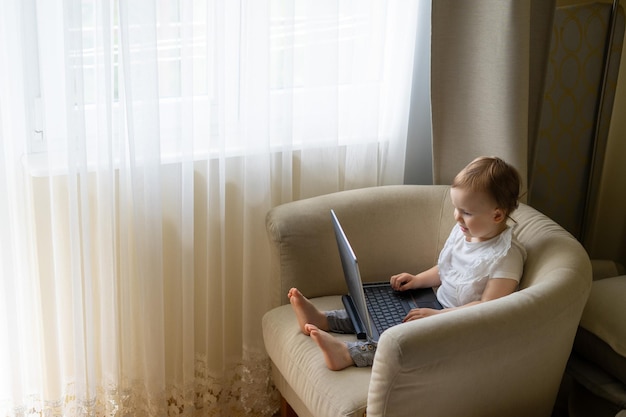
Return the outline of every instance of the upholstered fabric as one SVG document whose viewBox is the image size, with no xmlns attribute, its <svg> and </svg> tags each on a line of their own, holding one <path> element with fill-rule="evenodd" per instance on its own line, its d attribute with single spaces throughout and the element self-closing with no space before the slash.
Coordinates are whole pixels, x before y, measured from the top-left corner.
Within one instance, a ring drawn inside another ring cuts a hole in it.
<svg viewBox="0 0 626 417">
<path fill-rule="evenodd" d="M 512 217 L 517 221 L 515 232 L 529 253 L 520 290 L 507 297 L 480 305 L 397 326 L 386 331 L 381 338 L 373 368 L 350 368 L 336 373 L 327 369 L 320 350 L 311 338 L 302 334 L 286 297 L 288 289 L 296 286 L 321 309 L 341 307 L 340 295 L 346 292 L 330 219 L 330 208 L 335 210 L 356 252 L 365 281 L 387 280 L 392 274 L 404 271 L 415 273 L 433 266 L 453 224 L 453 211 L 447 186 L 388 186 L 342 192 L 283 205 L 271 210 L 266 219 L 275 265 L 275 286 L 280 292 L 283 305 L 268 312 L 263 319 L 263 331 L 266 349 L 273 363 L 275 384 L 300 417 L 362 416 L 367 408 L 367 416 L 550 416 L 578 324 L 591 284 L 591 264 L 581 245 L 560 226 L 530 207 L 522 204 Z M 354 336 L 336 335 L 346 341 Z"/>
<path fill-rule="evenodd" d="M 580 357 L 597 366 L 612 377 L 621 381 L 622 389 L 626 391 L 626 325 L 626 312 L 623 299 L 626 292 L 626 275 L 594 281 L 589 298 L 585 307 L 574 345 L 574 350 Z M 622 401 L 626 401 L 626 396 Z"/>
<path fill-rule="evenodd" d="M 584 328 L 601 338 L 608 344 L 619 354 L 626 357 L 626 326 L 623 325 L 626 321 L 626 310 L 623 308 L 624 304 L 624 294 L 626 294 L 626 276 L 620 276 L 599 280 L 594 282 L 589 298 L 584 310 L 580 325 Z"/>
<path fill-rule="evenodd" d="M 574 343 L 573 350 L 566 370 L 573 379 L 573 387 L 569 395 L 569 412 L 572 417 L 592 415 L 596 417 L 615 416 L 619 411 L 626 412 L 626 329 L 623 324 L 626 320 L 626 313 L 623 307 L 623 296 L 626 291 L 626 275 L 604 278 L 612 271 L 619 271 L 623 269 L 620 265 L 610 261 L 592 261 L 594 280 L 589 298 L 584 310 Z"/>
<path fill-rule="evenodd" d="M 598 280 L 606 278 L 615 277 L 626 274 L 626 270 L 623 265 L 617 262 L 611 260 L 597 259 L 591 259 L 592 268 L 593 280 Z"/>
<path fill-rule="evenodd" d="M 583 327 L 579 326 L 574 343 L 573 353 L 600 368 L 612 377 L 616 379 L 626 388 L 626 358 L 614 351 L 608 343 Z"/>
</svg>

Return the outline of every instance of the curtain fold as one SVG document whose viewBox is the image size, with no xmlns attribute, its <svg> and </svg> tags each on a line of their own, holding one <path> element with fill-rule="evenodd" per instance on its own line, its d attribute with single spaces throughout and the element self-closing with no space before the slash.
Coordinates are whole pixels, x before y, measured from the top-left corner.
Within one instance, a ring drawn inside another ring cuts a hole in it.
<svg viewBox="0 0 626 417">
<path fill-rule="evenodd" d="M 10 416 L 31 415 L 272 415 L 279 405 L 261 335 L 260 317 L 282 297 L 271 286 L 269 256 L 264 221 L 266 212 L 277 204 L 344 189 L 402 183 L 418 10 L 414 1 L 320 2 L 290 1 L 133 1 L 69 0 L 62 2 L 8 0 L 0 3 L 0 194 L 0 324 L 0 414 Z"/>
<path fill-rule="evenodd" d="M 460 3 L 454 1 L 444 0 L 433 2 L 432 23 L 432 70 L 431 82 L 433 137 L 433 174 L 435 183 L 450 183 L 456 173 L 473 158 L 482 155 L 497 155 L 516 166 L 523 178 L 527 178 L 528 155 L 537 130 L 538 111 L 545 72 L 545 66 L 555 1 L 529 0 L 486 0 Z"/>
</svg>

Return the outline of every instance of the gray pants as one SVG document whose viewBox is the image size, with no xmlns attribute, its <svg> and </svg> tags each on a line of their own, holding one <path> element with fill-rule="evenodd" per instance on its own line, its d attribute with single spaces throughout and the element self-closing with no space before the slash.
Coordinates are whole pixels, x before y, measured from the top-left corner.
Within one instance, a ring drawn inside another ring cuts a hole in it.
<svg viewBox="0 0 626 417">
<path fill-rule="evenodd" d="M 376 350 L 376 344 L 368 341 L 358 340 L 354 342 L 346 342 L 351 358 L 357 367 L 363 367 L 372 366 L 375 352 Z M 325 312 L 328 322 L 330 331 L 335 333 L 350 334 L 354 334 L 355 330 L 349 317 L 346 310 L 333 310 Z"/>
</svg>

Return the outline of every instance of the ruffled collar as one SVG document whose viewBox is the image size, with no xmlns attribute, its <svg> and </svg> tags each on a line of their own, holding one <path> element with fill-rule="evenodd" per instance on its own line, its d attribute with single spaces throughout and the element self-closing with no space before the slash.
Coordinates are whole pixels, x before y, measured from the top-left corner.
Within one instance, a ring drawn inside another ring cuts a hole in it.
<svg viewBox="0 0 626 417">
<path fill-rule="evenodd" d="M 507 254 L 511 247 L 513 236 L 513 228 L 509 226 L 501 233 L 497 236 L 486 241 L 480 242 L 467 242 L 463 233 L 457 223 L 453 229 L 443 249 L 440 254 L 438 263 L 440 272 L 443 276 L 456 275 L 461 281 L 474 280 L 489 275 L 492 268 L 497 263 Z M 455 250 L 459 249 L 461 244 L 466 246 L 468 251 L 476 254 L 475 259 L 461 270 L 455 270 L 453 265 L 452 259 Z"/>
</svg>

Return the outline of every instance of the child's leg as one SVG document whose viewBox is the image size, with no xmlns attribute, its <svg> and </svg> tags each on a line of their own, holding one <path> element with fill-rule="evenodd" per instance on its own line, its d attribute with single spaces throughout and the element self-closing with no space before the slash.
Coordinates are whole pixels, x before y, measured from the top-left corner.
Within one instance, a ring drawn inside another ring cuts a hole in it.
<svg viewBox="0 0 626 417">
<path fill-rule="evenodd" d="M 359 340 L 354 342 L 346 342 L 347 347 L 352 360 L 357 367 L 372 367 L 377 345 L 371 342 Z"/>
<path fill-rule="evenodd" d="M 309 335 L 305 327 L 306 324 L 312 324 L 325 331 L 330 331 L 338 333 L 354 333 L 355 331 L 351 321 L 345 310 L 335 310 L 324 312 L 318 310 L 297 288 L 292 288 L 288 294 L 290 302 L 296 314 L 297 319 L 302 332 Z"/>
<path fill-rule="evenodd" d="M 336 332 L 334 333 L 354 334 L 355 330 L 352 321 L 349 317 L 346 310 L 333 310 L 325 312 L 326 317 L 329 331 Z"/>
<path fill-rule="evenodd" d="M 327 367 L 332 370 L 341 370 L 351 366 L 363 367 L 372 365 L 376 349 L 376 347 L 373 343 L 360 341 L 344 343 L 322 330 L 313 325 L 308 324 L 306 330 L 322 350 Z"/>
</svg>

